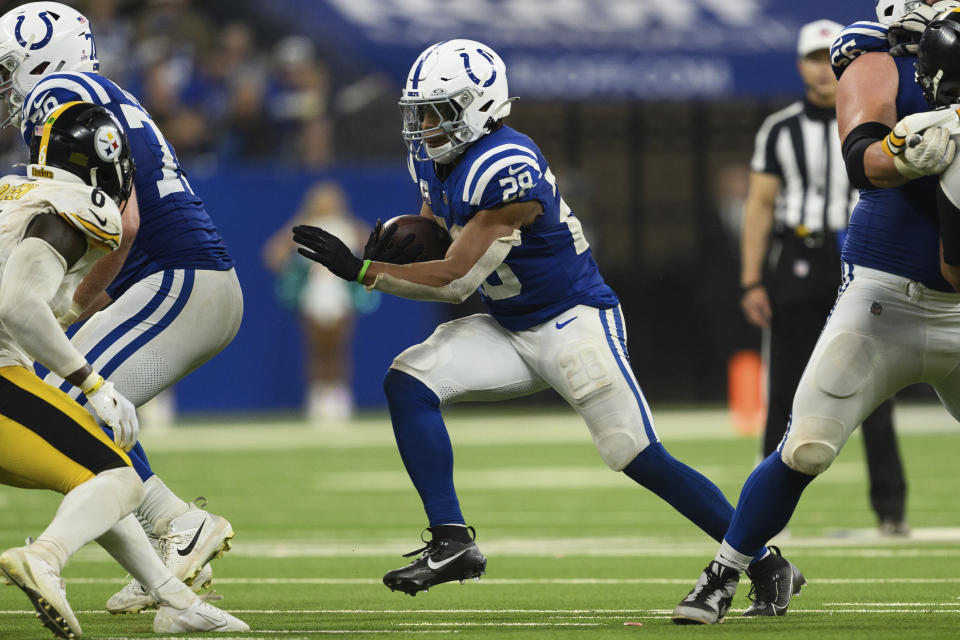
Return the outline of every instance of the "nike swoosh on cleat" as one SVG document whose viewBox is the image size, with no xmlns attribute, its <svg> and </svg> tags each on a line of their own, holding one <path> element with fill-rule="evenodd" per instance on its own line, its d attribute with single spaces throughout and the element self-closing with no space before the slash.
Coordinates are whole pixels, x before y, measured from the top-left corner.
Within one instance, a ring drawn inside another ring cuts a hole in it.
<svg viewBox="0 0 960 640">
<path fill-rule="evenodd" d="M 198 540 L 206 521 L 205 519 L 201 524 L 196 533 L 186 548 L 181 549 L 179 547 L 177 551 L 180 556 L 185 556 L 192 552 Z"/>
<path fill-rule="evenodd" d="M 574 320 L 578 318 L 575 315 L 574 317 L 561 323 L 562 322 L 556 322 L 556 327 L 558 330 L 561 329 Z"/>
<path fill-rule="evenodd" d="M 226 616 L 221 614 L 215 617 L 208 614 L 202 611 L 196 611 L 195 614 L 213 624 L 217 627 L 223 627 L 227 622 Z"/>
<path fill-rule="evenodd" d="M 428 567 L 432 570 L 437 570 L 445 566 L 454 560 L 466 553 L 471 548 L 468 548 L 442 561 L 438 562 L 434 562 L 431 558 L 427 557 L 427 563 Z"/>
</svg>

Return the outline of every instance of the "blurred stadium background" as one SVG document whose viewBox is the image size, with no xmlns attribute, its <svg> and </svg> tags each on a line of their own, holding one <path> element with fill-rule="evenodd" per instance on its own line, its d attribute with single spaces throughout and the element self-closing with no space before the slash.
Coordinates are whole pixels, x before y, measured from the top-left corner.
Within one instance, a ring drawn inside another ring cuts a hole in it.
<svg viewBox="0 0 960 640">
<path fill-rule="evenodd" d="M 406 174 L 397 100 L 411 61 L 428 43 L 465 36 L 485 42 L 500 52 L 508 67 L 512 94 L 522 98 L 508 124 L 532 136 L 543 149 L 573 209 L 582 220 L 604 276 L 623 299 L 634 369 L 652 405 L 725 402 L 727 361 L 738 348 L 759 348 L 760 334 L 748 328 L 739 310 L 737 235 L 753 138 L 762 118 L 802 95 L 795 68 L 797 30 L 806 22 L 826 16 L 844 24 L 873 15 L 873 0 L 782 2 L 770 0 L 570 0 L 460 0 L 85 0 L 71 3 L 91 18 L 103 72 L 137 96 L 170 140 L 236 258 L 246 301 L 244 324 L 232 346 L 176 387 L 176 402 L 181 412 L 296 411 L 304 398 L 302 345 L 296 314 L 278 301 L 275 278 L 261 261 L 264 240 L 292 217 L 311 184 L 330 178 L 344 186 L 353 213 L 369 222 L 417 210 L 420 196 Z M 380 380 L 395 353 L 427 336 L 439 321 L 480 309 L 476 300 L 457 308 L 379 298 L 357 321 L 352 384 L 360 407 L 383 406 Z M 13 130 L 0 132 L 0 162 L 22 162 L 25 152 Z M 558 403 L 556 394 L 546 393 L 526 402 Z"/>
<path fill-rule="evenodd" d="M 871 0 L 148 0 L 68 1 L 91 18 L 103 72 L 139 98 L 173 145 L 232 251 L 245 294 L 245 319 L 234 344 L 175 387 L 179 426 L 173 434 L 145 429 L 144 442 L 165 481 L 186 498 L 202 490 L 238 530 L 237 546 L 215 569 L 225 606 L 268 634 L 451 633 L 513 637 L 582 638 L 584 630 L 618 637 L 627 632 L 689 635 L 664 620 L 716 546 L 653 496 L 602 466 L 578 418 L 550 391 L 502 406 L 451 411 L 449 424 L 457 455 L 457 487 L 491 561 L 491 573 L 478 585 L 446 585 L 413 600 L 384 590 L 378 578 L 414 546 L 424 516 L 396 453 L 384 410 L 381 377 L 396 353 L 427 336 L 440 321 L 481 310 L 477 300 L 455 307 L 360 295 L 352 361 L 352 387 L 362 414 L 348 427 L 308 430 L 297 415 L 305 397 L 303 344 L 297 313 L 284 303 L 283 284 L 263 264 L 264 243 L 290 220 L 313 185 L 330 179 L 344 187 L 352 213 L 368 222 L 418 210 L 420 194 L 407 175 L 397 99 L 410 64 L 426 44 L 458 36 L 484 41 L 503 55 L 518 102 L 508 122 L 539 144 L 586 231 L 604 276 L 623 299 L 633 365 L 672 453 L 711 476 L 732 501 L 758 452 L 755 440 L 734 436 L 726 412 L 728 361 L 740 349 L 760 349 L 760 333 L 749 328 L 739 310 L 738 230 L 754 136 L 763 118 L 803 94 L 796 70 L 796 36 L 801 24 L 824 17 L 844 24 L 874 16 Z M 897 419 L 910 485 L 911 539 L 878 538 L 869 508 L 861 446 L 855 442 L 804 498 L 783 544 L 812 581 L 777 638 L 914 637 L 944 638 L 957 635 L 956 425 L 939 406 L 900 406 Z M 102 602 L 125 582 L 104 553 L 90 545 L 71 562 L 65 577 L 86 631 L 101 637 L 147 637 L 152 616 L 108 617 Z M 13 546 L 48 523 L 60 496 L 4 488 L 0 493 L 0 547 Z M 0 638 L 46 638 L 15 589 L 0 589 Z M 772 627 L 734 618 L 714 632 L 740 637 L 768 638 Z M 15 131 L 0 131 L 0 162 L 10 166 L 26 157 Z M 624 629 L 623 620 L 646 620 L 647 630 Z M 745 585 L 733 606 L 745 608 Z M 20 3 L 0 1 L 0 12 Z"/>
</svg>

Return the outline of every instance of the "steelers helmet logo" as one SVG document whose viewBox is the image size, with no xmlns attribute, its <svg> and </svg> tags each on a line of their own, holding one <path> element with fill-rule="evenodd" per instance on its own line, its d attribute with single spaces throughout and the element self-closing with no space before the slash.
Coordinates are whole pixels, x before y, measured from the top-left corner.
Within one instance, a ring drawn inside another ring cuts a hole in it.
<svg viewBox="0 0 960 640">
<path fill-rule="evenodd" d="M 113 125 L 104 125 L 97 129 L 94 136 L 96 152 L 103 161 L 110 162 L 114 162 L 120 154 L 122 147 L 122 141 L 118 131 Z"/>
</svg>

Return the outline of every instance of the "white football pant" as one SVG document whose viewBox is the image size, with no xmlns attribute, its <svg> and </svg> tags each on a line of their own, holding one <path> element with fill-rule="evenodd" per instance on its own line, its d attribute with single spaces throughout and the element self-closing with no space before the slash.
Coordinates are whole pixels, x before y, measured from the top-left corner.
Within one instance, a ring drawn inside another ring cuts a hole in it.
<svg viewBox="0 0 960 640">
<path fill-rule="evenodd" d="M 194 370 L 228 345 L 239 330 L 243 309 L 242 293 L 235 271 L 172 269 L 153 274 L 134 284 L 109 306 L 93 315 L 70 340 L 99 373 L 112 381 L 118 390 L 136 406 L 141 405 Z M 49 384 L 60 387 L 75 399 L 80 395 L 79 389 L 63 382 L 57 374 L 49 373 L 44 380 Z"/>
<path fill-rule="evenodd" d="M 651 412 L 630 367 L 623 319 L 619 307 L 604 310 L 582 305 L 573 308 L 542 324 L 528 330 L 512 332 L 505 329 L 489 314 L 479 314 L 441 324 L 426 341 L 407 349 L 394 360 L 391 367 L 419 379 L 440 398 L 441 406 L 464 401 L 494 401 L 523 396 L 552 386 L 585 420 L 602 458 L 613 470 L 620 471 L 651 443 L 658 441 Z"/>
<path fill-rule="evenodd" d="M 878 406 L 902 388 L 915 383 L 930 383 L 953 418 L 960 418 L 960 294 L 939 292 L 909 279 L 869 268 L 844 263 L 844 278 L 837 301 L 802 376 L 794 399 L 791 424 L 779 448 L 784 462 L 794 470 L 811 475 L 819 474 L 830 465 L 855 428 Z"/>
</svg>

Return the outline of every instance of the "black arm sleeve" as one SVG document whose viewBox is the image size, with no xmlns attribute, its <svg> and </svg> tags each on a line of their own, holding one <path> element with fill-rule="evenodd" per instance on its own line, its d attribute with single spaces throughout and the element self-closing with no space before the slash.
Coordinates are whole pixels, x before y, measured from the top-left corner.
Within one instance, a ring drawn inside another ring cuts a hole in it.
<svg viewBox="0 0 960 640">
<path fill-rule="evenodd" d="M 870 145 L 884 138 L 892 130 L 888 126 L 878 122 L 867 122 L 859 125 L 851 131 L 843 142 L 842 151 L 849 181 L 853 186 L 861 189 L 874 188 L 865 173 L 864 160 L 864 154 Z"/>
</svg>

